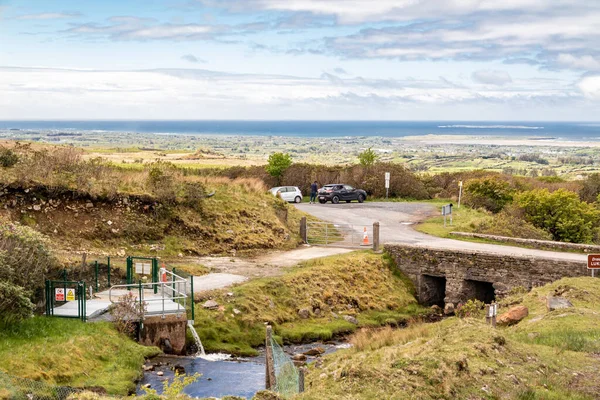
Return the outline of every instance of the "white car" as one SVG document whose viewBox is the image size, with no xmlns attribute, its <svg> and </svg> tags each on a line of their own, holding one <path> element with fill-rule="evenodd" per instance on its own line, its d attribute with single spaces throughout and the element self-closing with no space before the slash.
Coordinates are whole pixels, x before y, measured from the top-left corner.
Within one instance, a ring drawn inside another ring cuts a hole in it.
<svg viewBox="0 0 600 400">
<path fill-rule="evenodd" d="M 292 186 L 282 186 L 280 187 L 274 187 L 269 190 L 272 194 L 276 196 L 279 194 L 282 199 L 288 202 L 301 203 L 302 201 L 302 193 L 298 187 Z"/>
</svg>

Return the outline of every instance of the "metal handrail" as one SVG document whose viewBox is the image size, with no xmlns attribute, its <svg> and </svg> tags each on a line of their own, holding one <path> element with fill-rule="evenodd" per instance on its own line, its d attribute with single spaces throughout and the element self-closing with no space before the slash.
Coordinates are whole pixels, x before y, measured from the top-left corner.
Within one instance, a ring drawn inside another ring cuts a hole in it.
<svg viewBox="0 0 600 400">
<path fill-rule="evenodd" d="M 160 278 L 166 277 L 161 282 L 150 282 L 146 283 L 138 282 L 138 284 L 123 284 L 111 286 L 109 290 L 109 301 L 113 304 L 121 302 L 112 298 L 112 289 L 124 288 L 131 292 L 133 287 L 137 287 L 139 294 L 138 298 L 140 305 L 152 302 L 162 302 L 162 312 L 158 313 L 159 314 L 165 315 L 165 297 L 177 304 L 177 312 L 179 313 L 181 304 L 174 300 L 183 300 L 183 310 L 187 310 L 187 300 L 188 296 L 187 291 L 187 280 L 163 268 L 161 268 L 159 276 Z M 144 289 L 153 289 L 159 285 L 161 289 L 161 297 L 146 299 L 144 297 Z M 183 284 L 183 292 L 178 290 L 175 288 L 176 284 Z M 146 315 L 156 314 L 156 312 L 142 312 L 142 318 Z M 171 280 L 166 279 L 167 276 L 171 276 Z M 168 290 L 165 290 L 165 286 L 168 286 Z M 139 308 L 143 311 L 143 307 Z M 170 297 L 168 292 L 171 292 Z"/>
</svg>

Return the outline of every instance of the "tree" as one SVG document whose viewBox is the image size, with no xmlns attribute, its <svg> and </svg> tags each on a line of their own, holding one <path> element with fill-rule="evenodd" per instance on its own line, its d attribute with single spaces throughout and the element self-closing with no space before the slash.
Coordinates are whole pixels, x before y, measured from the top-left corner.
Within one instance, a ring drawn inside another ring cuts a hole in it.
<svg viewBox="0 0 600 400">
<path fill-rule="evenodd" d="M 595 201 L 600 194 L 600 173 L 595 173 L 590 175 L 589 175 L 585 181 L 583 181 L 583 185 L 579 193 L 581 200 L 591 203 Z"/>
<path fill-rule="evenodd" d="M 270 155 L 268 159 L 268 163 L 266 167 L 266 171 L 273 177 L 277 178 L 278 182 L 285 171 L 292 165 L 292 161 L 291 156 L 287 153 L 277 152 Z"/>
<path fill-rule="evenodd" d="M 371 166 L 376 162 L 379 157 L 372 149 L 373 148 L 369 148 L 358 154 L 359 163 L 363 166 L 365 167 L 369 167 Z"/>
<path fill-rule="evenodd" d="M 537 189 L 520 194 L 516 198 L 516 203 L 524 212 L 524 218 L 535 226 L 543 229 L 550 233 L 554 240 L 577 243 L 591 242 L 600 219 L 600 211 L 593 205 L 580 200 L 578 194 L 564 189 L 560 189 L 551 193 L 546 189 Z"/>
<path fill-rule="evenodd" d="M 488 178 L 474 179 L 467 182 L 465 186 L 465 204 L 469 205 L 475 208 L 483 208 L 496 214 L 503 209 L 505 205 L 511 202 L 513 198 L 513 191 L 508 182 L 495 177 Z"/>
</svg>

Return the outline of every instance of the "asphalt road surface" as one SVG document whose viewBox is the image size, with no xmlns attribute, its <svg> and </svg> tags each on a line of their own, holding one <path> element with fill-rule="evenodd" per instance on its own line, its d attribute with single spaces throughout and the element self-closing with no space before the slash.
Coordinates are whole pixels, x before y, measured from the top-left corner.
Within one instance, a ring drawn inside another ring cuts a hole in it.
<svg viewBox="0 0 600 400">
<path fill-rule="evenodd" d="M 582 254 L 537 250 L 510 246 L 471 242 L 436 237 L 419 232 L 412 228 L 415 224 L 439 213 L 436 207 L 427 203 L 409 202 L 405 203 L 391 202 L 364 202 L 366 203 L 316 204 L 303 203 L 295 204 L 297 208 L 322 220 L 339 224 L 347 224 L 368 226 L 375 222 L 380 222 L 380 243 L 403 243 L 435 249 L 464 250 L 484 251 L 490 253 L 551 259 L 572 260 L 586 262 L 588 255 Z"/>
</svg>

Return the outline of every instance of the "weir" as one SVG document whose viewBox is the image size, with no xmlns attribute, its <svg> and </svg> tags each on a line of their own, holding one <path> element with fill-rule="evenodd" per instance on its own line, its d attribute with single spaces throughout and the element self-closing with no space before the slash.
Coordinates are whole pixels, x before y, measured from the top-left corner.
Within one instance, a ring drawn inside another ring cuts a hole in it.
<svg viewBox="0 0 600 400">
<path fill-rule="evenodd" d="M 193 336 L 198 350 L 197 351 L 196 355 L 199 356 L 206 356 L 206 354 L 203 345 L 199 336 L 197 332 L 194 327 L 193 322 L 192 320 L 188 320 L 188 326 Z"/>
</svg>

